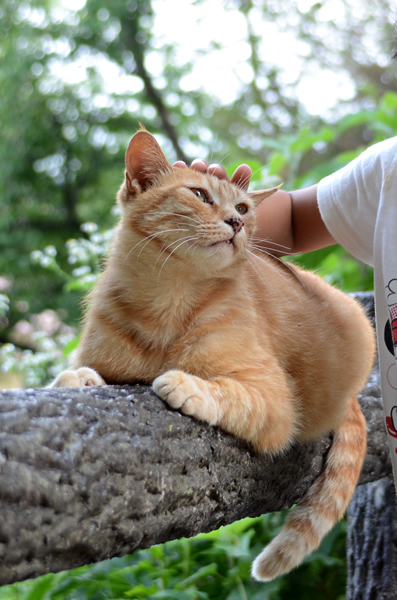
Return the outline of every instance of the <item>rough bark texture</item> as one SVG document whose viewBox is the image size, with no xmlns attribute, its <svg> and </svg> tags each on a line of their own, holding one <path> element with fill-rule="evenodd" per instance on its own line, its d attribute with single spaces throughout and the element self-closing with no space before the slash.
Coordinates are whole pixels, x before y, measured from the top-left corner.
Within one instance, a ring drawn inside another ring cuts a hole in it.
<svg viewBox="0 0 397 600">
<path fill-rule="evenodd" d="M 397 600 L 397 504 L 393 478 L 384 478 L 358 487 L 348 509 L 348 540 L 347 549 L 348 567 L 347 600 Z"/>
<path fill-rule="evenodd" d="M 331 442 L 330 436 L 311 444 L 294 447 L 282 457 L 256 456 L 247 445 L 224 433 L 171 410 L 146 387 L 110 386 L 80 390 L 62 389 L 18 390 L 0 393 L 0 584 L 9 583 L 118 556 L 168 540 L 212 530 L 241 518 L 287 508 L 298 501 L 321 471 Z M 360 481 L 364 483 L 390 475 L 391 469 L 384 427 L 379 387 L 375 371 L 360 399 L 368 421 L 369 437 L 368 454 Z"/>
<path fill-rule="evenodd" d="M 171 410 L 146 387 L 107 386 L 102 388 L 79 390 L 23 390 L 4 392 L 0 397 L 0 582 L 4 584 L 121 555 L 172 539 L 208 531 L 241 518 L 287 508 L 300 499 L 321 470 L 330 442 L 329 437 L 309 445 L 293 447 L 284 457 L 256 456 L 247 445 L 222 432 Z M 366 482 L 390 474 L 387 446 L 369 443 L 369 451 L 361 481 Z M 362 404 L 369 417 L 369 430 L 384 424 L 379 399 L 363 396 Z"/>
<path fill-rule="evenodd" d="M 305 446 L 295 447 L 280 459 L 255 455 L 247 445 L 222 432 L 171 410 L 145 386 L 124 387 L 107 386 L 82 390 L 33 390 L 4 392 L 0 398 L 0 584 L 4 584 L 117 556 L 172 539 L 208 531 L 241 518 L 289 507 L 303 495 L 322 468 L 330 438 Z"/>
<path fill-rule="evenodd" d="M 375 368 L 370 377 L 359 398 L 360 404 L 366 419 L 368 443 L 366 459 L 361 474 L 359 482 L 360 485 L 380 479 L 389 476 L 392 472 L 390 453 L 386 432 L 381 394 L 381 389 L 379 383 L 379 371 Z"/>
</svg>

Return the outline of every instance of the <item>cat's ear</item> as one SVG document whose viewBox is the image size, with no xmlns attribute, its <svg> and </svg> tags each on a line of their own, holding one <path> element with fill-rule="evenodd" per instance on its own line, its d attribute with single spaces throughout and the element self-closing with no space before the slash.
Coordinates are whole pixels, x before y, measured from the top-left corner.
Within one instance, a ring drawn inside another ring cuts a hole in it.
<svg viewBox="0 0 397 600">
<path fill-rule="evenodd" d="M 158 143 L 152 134 L 145 130 L 140 130 L 134 135 L 129 144 L 126 154 L 126 180 L 128 191 L 133 194 L 144 191 L 155 182 L 159 175 L 172 170 L 170 163 L 166 159 L 162 150 Z"/>
<path fill-rule="evenodd" d="M 255 207 L 257 207 L 262 201 L 276 192 L 284 184 L 281 184 L 276 187 L 264 190 L 260 190 L 248 192 L 246 193 L 253 202 Z"/>
</svg>

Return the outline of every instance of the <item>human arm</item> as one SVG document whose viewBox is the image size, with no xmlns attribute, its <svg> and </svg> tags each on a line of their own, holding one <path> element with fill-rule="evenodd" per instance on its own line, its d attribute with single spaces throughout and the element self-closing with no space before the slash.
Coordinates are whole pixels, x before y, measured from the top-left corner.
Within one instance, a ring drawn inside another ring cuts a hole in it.
<svg viewBox="0 0 397 600">
<path fill-rule="evenodd" d="M 323 222 L 317 203 L 317 184 L 313 186 L 290 192 L 279 190 L 262 202 L 257 209 L 257 229 L 256 236 L 263 240 L 260 244 L 275 251 L 277 255 L 303 253 L 319 249 L 336 243 Z"/>
</svg>

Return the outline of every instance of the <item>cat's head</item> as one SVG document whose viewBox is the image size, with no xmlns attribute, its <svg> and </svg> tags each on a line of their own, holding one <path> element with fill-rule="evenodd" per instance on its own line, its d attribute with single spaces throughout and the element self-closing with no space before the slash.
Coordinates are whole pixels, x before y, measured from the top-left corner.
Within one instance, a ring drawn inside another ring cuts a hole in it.
<svg viewBox="0 0 397 600">
<path fill-rule="evenodd" d="M 161 265 L 167 257 L 171 258 L 170 266 L 175 258 L 182 264 L 190 268 L 203 270 L 211 274 L 235 264 L 245 258 L 248 240 L 255 232 L 255 207 L 277 189 L 249 192 L 238 186 L 209 174 L 204 174 L 191 169 L 173 168 L 167 160 L 155 138 L 145 130 L 141 130 L 131 139 L 126 155 L 126 171 L 125 180 L 118 194 L 118 201 L 122 211 L 122 226 L 143 238 L 136 248 L 136 254 L 143 260 L 151 260 L 151 255 Z M 131 261 L 135 256 L 135 251 L 130 253 Z"/>
</svg>

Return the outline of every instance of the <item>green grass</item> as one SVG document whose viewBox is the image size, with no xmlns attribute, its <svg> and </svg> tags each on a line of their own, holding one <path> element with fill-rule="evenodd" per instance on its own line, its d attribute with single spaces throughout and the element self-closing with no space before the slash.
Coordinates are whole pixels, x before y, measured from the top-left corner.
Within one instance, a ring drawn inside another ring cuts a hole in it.
<svg viewBox="0 0 397 600">
<path fill-rule="evenodd" d="M 0 588 L 0 600 L 101 600 L 110 599 L 159 600 L 304 600 L 320 598 L 324 600 L 344 600 L 346 572 L 344 553 L 345 535 L 345 523 L 338 524 L 323 542 L 319 550 L 305 560 L 301 567 L 290 574 L 268 583 L 258 583 L 250 577 L 251 562 L 260 551 L 279 531 L 285 518 L 285 513 L 274 513 L 255 519 L 245 519 L 208 534 L 203 534 L 193 538 L 174 541 L 137 552 L 133 555 L 115 559 L 57 574 L 49 574 L 37 579 Z"/>
</svg>

